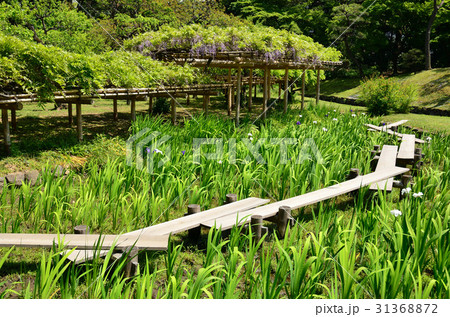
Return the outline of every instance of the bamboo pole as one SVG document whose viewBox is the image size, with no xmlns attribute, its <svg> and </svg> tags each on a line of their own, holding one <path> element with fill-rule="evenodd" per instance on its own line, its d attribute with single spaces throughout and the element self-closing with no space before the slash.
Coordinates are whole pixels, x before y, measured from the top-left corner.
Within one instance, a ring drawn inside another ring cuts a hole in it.
<svg viewBox="0 0 450 317">
<path fill-rule="evenodd" d="M 171 114 L 172 124 L 175 125 L 176 123 L 176 107 L 175 98 L 171 98 Z"/>
<path fill-rule="evenodd" d="M 305 89 L 306 73 L 306 69 L 303 69 L 302 78 L 302 82 L 301 99 L 301 108 L 303 111 L 304 107 L 305 93 Z"/>
<path fill-rule="evenodd" d="M 117 121 L 118 119 L 118 113 L 117 100 L 115 97 L 113 100 L 113 117 L 114 121 Z"/>
<path fill-rule="evenodd" d="M 317 72 L 317 76 L 316 93 L 316 106 L 319 102 L 320 94 L 320 69 L 318 69 Z"/>
<path fill-rule="evenodd" d="M 72 125 L 73 123 L 73 108 L 72 103 L 68 103 L 68 117 L 69 125 Z"/>
<path fill-rule="evenodd" d="M 8 110 L 6 109 L 2 109 L 2 123 L 3 127 L 4 145 L 6 155 L 10 155 L 11 154 L 11 150 L 10 148 L 11 144 L 10 131 L 8 114 Z"/>
<path fill-rule="evenodd" d="M 77 126 L 77 133 L 78 141 L 83 141 L 82 121 L 81 108 L 81 104 L 82 103 L 78 102 L 76 104 L 76 108 Z"/>
<path fill-rule="evenodd" d="M 238 71 L 237 80 L 236 102 L 236 126 L 239 126 L 240 106 L 241 104 L 241 97 L 242 71 L 241 66 L 238 66 L 237 71 Z"/>
<path fill-rule="evenodd" d="M 137 99 L 133 98 L 131 100 L 131 121 L 136 121 L 136 100 Z"/>
<path fill-rule="evenodd" d="M 228 102 L 227 106 L 228 116 L 231 116 L 232 100 L 232 89 L 230 85 L 228 88 Z M 230 84 L 231 84 L 231 69 L 228 70 L 228 74 L 227 83 Z"/>
<path fill-rule="evenodd" d="M 289 70 L 287 67 L 285 71 L 284 84 L 284 113 L 287 113 L 288 107 L 288 99 L 289 81 Z M 280 82 L 280 86 L 281 88 L 281 84 Z"/>
<path fill-rule="evenodd" d="M 252 94 L 253 76 L 253 69 L 250 69 L 249 72 L 249 88 L 248 110 L 250 113 L 252 106 Z"/>
</svg>

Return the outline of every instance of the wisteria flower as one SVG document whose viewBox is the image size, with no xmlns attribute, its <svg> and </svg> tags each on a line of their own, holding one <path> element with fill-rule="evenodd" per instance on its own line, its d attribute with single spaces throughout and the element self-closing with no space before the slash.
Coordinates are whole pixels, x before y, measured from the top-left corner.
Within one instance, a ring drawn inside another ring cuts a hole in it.
<svg viewBox="0 0 450 317">
<path fill-rule="evenodd" d="M 419 193 L 413 193 L 413 197 L 416 198 L 420 198 L 424 195 L 423 194 L 422 192 L 417 192 Z"/>
<path fill-rule="evenodd" d="M 157 149 L 156 149 L 152 152 L 159 154 L 163 154 L 163 152 L 161 150 Z"/>
<path fill-rule="evenodd" d="M 403 195 L 408 194 L 411 192 L 411 188 L 409 187 L 405 188 L 404 187 L 401 191 L 402 196 Z"/>
<path fill-rule="evenodd" d="M 317 121 L 313 121 L 313 124 L 317 124 Z"/>
<path fill-rule="evenodd" d="M 432 139 L 432 138 L 428 136 L 426 139 L 427 142 L 430 143 Z"/>
<path fill-rule="evenodd" d="M 354 113 L 350 116 L 355 117 L 356 117 L 356 113 L 355 115 Z"/>
<path fill-rule="evenodd" d="M 297 121 L 296 124 L 299 125 L 302 123 L 299 121 Z"/>
<path fill-rule="evenodd" d="M 321 129 L 325 132 L 329 131 L 328 130 L 328 129 L 324 127 Z"/>
<path fill-rule="evenodd" d="M 400 210 L 396 209 L 392 210 L 389 212 L 396 217 L 401 216 L 402 214 L 402 212 Z"/>
<path fill-rule="evenodd" d="M 338 119 L 337 118 L 333 118 L 332 121 L 338 121 Z"/>
</svg>

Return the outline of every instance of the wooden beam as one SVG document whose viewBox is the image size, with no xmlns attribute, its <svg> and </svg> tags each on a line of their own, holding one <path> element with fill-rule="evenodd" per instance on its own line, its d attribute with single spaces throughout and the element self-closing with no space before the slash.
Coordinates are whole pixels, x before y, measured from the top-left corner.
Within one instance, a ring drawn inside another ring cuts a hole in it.
<svg viewBox="0 0 450 317">
<path fill-rule="evenodd" d="M 250 112 L 252 108 L 252 96 L 253 78 L 253 69 L 250 69 L 249 72 L 249 79 L 248 83 L 249 87 L 248 100 L 248 111 Z M 255 87 L 256 89 L 256 86 Z"/>
<path fill-rule="evenodd" d="M 72 125 L 73 123 L 73 107 L 71 102 L 69 102 L 68 105 L 68 117 L 69 125 Z"/>
<path fill-rule="evenodd" d="M 172 124 L 175 125 L 176 123 L 176 105 L 175 98 L 171 98 L 171 114 Z"/>
<path fill-rule="evenodd" d="M 0 100 L 0 109 L 11 110 L 22 110 L 23 108 L 23 104 L 20 102 L 13 101 L 16 103 L 9 103 L 1 104 L 2 101 L 4 101 L 4 100 Z"/>
<path fill-rule="evenodd" d="M 240 106 L 241 104 L 241 87 L 242 83 L 241 81 L 242 73 L 242 69 L 239 65 L 237 71 L 238 72 L 237 81 L 236 101 L 236 126 L 239 126 Z"/>
<path fill-rule="evenodd" d="M 8 114 L 8 110 L 6 109 L 2 109 L 2 123 L 3 127 L 4 145 L 6 155 L 10 155 L 11 154 L 11 150 L 10 148 L 11 144 L 10 131 Z"/>
<path fill-rule="evenodd" d="M 82 122 L 81 108 L 81 104 L 82 103 L 78 102 L 76 104 L 76 110 L 77 128 L 77 133 L 78 141 L 82 142 L 83 140 Z"/>
<path fill-rule="evenodd" d="M 134 98 L 132 99 L 131 100 L 131 120 L 132 122 L 136 121 L 136 99 Z"/>
<path fill-rule="evenodd" d="M 284 82 L 284 113 L 287 113 L 288 105 L 288 97 L 289 79 L 289 70 L 287 67 L 285 71 Z M 281 84 L 280 82 L 280 86 L 281 88 Z"/>
<path fill-rule="evenodd" d="M 304 108 L 305 92 L 305 85 L 306 69 L 303 69 L 302 76 L 302 81 L 301 98 L 301 110 L 305 109 Z"/>
<path fill-rule="evenodd" d="M 113 101 L 113 120 L 116 121 L 118 120 L 118 113 L 117 98 L 114 98 Z"/>
<path fill-rule="evenodd" d="M 317 72 L 317 76 L 316 93 L 316 106 L 319 102 L 320 96 L 320 69 L 318 69 Z"/>
</svg>

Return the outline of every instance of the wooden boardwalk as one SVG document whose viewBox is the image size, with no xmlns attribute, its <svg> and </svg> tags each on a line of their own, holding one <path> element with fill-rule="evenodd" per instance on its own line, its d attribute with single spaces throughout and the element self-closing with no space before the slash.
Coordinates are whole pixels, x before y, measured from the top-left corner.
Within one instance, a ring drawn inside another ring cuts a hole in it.
<svg viewBox="0 0 450 317">
<path fill-rule="evenodd" d="M 250 222 L 250 217 L 254 215 L 268 218 L 276 215 L 280 207 L 287 206 L 293 210 L 348 193 L 363 187 L 404 173 L 410 170 L 406 168 L 395 167 L 372 173 L 363 176 L 359 176 L 353 179 L 309 193 L 298 196 L 246 211 L 207 221 L 202 223 L 203 226 L 210 228 L 214 226 L 218 228 L 220 227 L 224 230 L 229 229 L 238 224 L 242 225 Z"/>
<path fill-rule="evenodd" d="M 390 169 L 396 166 L 397 154 L 398 147 L 390 145 L 384 145 L 381 152 L 375 171 L 376 172 L 382 171 L 388 169 Z M 370 189 L 373 190 L 378 190 L 378 189 L 382 190 L 391 191 L 393 186 L 393 179 L 392 177 L 382 181 L 370 185 Z"/>
<path fill-rule="evenodd" d="M 393 135 L 402 138 L 404 134 L 398 133 L 393 131 L 389 129 L 385 129 L 382 127 L 370 124 L 364 124 L 372 131 L 385 132 L 391 135 Z M 425 141 L 415 137 L 415 143 L 425 144 Z"/>
<path fill-rule="evenodd" d="M 415 135 L 411 134 L 404 134 L 402 137 L 402 141 L 400 145 L 399 151 L 397 157 L 398 160 L 410 161 L 414 160 L 415 148 Z"/>
</svg>

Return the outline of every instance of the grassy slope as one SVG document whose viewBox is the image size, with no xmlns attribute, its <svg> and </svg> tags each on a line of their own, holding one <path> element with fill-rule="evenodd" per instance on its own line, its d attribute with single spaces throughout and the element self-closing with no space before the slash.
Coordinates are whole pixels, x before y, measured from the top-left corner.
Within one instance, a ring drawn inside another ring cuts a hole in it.
<svg viewBox="0 0 450 317">
<path fill-rule="evenodd" d="M 450 67 L 448 68 L 442 68 L 405 75 L 401 75 L 396 78 L 406 83 L 416 85 L 418 89 L 418 96 L 417 105 L 419 106 L 450 110 Z M 323 82 L 321 86 L 321 92 L 326 95 L 333 95 L 342 97 L 357 96 L 360 92 L 360 79 L 347 79 L 337 78 Z"/>
</svg>

